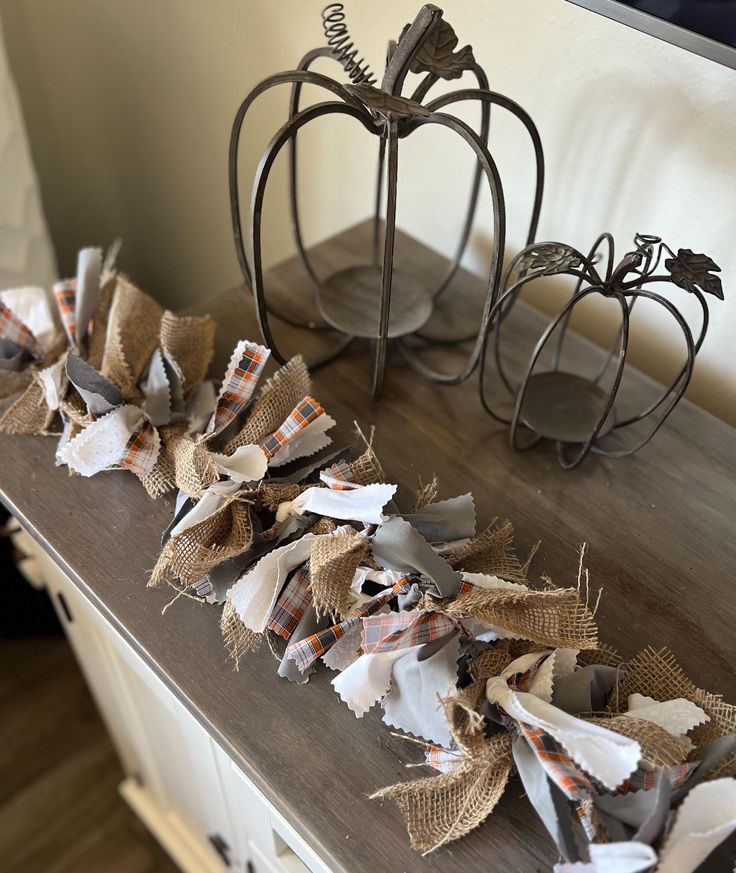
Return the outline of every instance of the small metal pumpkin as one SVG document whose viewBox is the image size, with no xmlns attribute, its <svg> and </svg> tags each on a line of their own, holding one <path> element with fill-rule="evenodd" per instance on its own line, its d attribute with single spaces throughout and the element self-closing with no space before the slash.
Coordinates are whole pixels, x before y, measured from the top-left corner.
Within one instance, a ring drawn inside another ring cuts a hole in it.
<svg viewBox="0 0 736 873">
<path fill-rule="evenodd" d="M 689 383 L 697 355 L 703 343 L 710 322 L 706 294 L 723 299 L 720 269 L 708 256 L 682 248 L 675 254 L 658 236 L 636 235 L 634 248 L 616 264 L 613 237 L 606 232 L 598 238 L 587 257 L 569 245 L 554 242 L 531 245 L 522 250 L 510 264 L 504 282 L 504 289 L 488 317 L 494 331 L 487 333 L 482 352 L 480 391 L 483 405 L 494 418 L 510 425 L 510 440 L 515 449 L 529 448 L 545 438 L 556 442 L 559 462 L 565 468 L 575 468 L 591 451 L 611 458 L 631 455 L 648 443 L 681 399 Z M 663 308 L 679 327 L 687 349 L 686 359 L 668 387 L 643 409 L 618 419 L 616 409 L 627 359 L 632 314 L 636 300 L 646 299 Z M 515 387 L 505 369 L 501 352 L 502 323 L 525 285 L 541 278 L 564 275 L 577 279 L 573 295 L 539 338 L 519 383 Z M 574 309 L 584 300 L 597 294 L 618 302 L 622 324 L 598 374 L 592 378 L 560 369 L 561 351 Z M 676 304 L 655 289 L 663 283 L 683 289 L 696 296 L 702 311 L 702 321 L 696 337 Z M 494 345 L 495 371 L 506 391 L 515 399 L 512 417 L 501 415 L 489 397 L 485 363 L 491 341 Z M 618 434 L 652 417 L 651 427 L 622 447 L 610 447 L 600 441 L 609 434 Z M 552 345 L 553 367 L 540 373 L 538 367 L 542 353 Z M 532 438 L 523 446 L 518 435 L 522 427 L 532 432 Z M 611 387 L 606 391 L 601 384 L 606 373 L 613 376 Z M 602 247 L 606 246 L 605 269 L 600 270 Z"/>
</svg>

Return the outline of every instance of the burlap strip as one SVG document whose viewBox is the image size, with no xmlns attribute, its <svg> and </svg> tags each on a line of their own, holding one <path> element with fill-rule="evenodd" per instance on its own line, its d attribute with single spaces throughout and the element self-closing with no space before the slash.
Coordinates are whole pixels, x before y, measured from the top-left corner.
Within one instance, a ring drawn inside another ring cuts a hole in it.
<svg viewBox="0 0 736 873">
<path fill-rule="evenodd" d="M 248 504 L 236 496 L 227 500 L 216 512 L 169 539 L 162 550 L 149 581 L 149 586 L 156 586 L 164 582 L 177 583 L 187 587 L 195 583 L 221 563 L 246 551 L 252 543 L 253 531 Z"/>
<path fill-rule="evenodd" d="M 122 276 L 117 276 L 117 283 L 108 321 L 101 370 L 103 374 L 118 385 L 126 402 L 141 405 L 142 395 L 138 387 L 138 381 L 152 354 L 159 343 L 162 308 L 149 296 L 137 288 Z"/>
<path fill-rule="evenodd" d="M 581 599 L 576 589 L 555 589 L 547 591 L 528 591 L 509 589 L 475 589 L 448 603 L 434 604 L 436 608 L 455 618 L 476 618 L 545 646 L 585 649 L 598 648 L 598 633 L 592 612 Z"/>
<path fill-rule="evenodd" d="M 624 712 L 628 707 L 628 697 L 635 692 L 659 701 L 664 701 L 680 697 L 690 700 L 705 711 L 711 721 L 697 727 L 690 733 L 690 737 L 697 747 L 720 737 L 736 734 L 736 706 L 725 702 L 721 695 L 713 694 L 697 687 L 685 674 L 669 650 L 665 649 L 657 651 L 649 647 L 623 666 L 618 683 L 612 692 L 610 706 L 616 712 Z"/>
<path fill-rule="evenodd" d="M 160 343 L 163 350 L 176 364 L 182 375 L 185 391 L 205 380 L 214 352 L 215 322 L 208 316 L 192 316 L 178 317 L 169 311 L 165 311 L 161 319 L 160 332 Z"/>
<path fill-rule="evenodd" d="M 328 615 L 335 621 L 347 617 L 349 608 L 349 592 L 355 571 L 363 562 L 369 551 L 368 541 L 356 531 L 351 530 L 330 536 L 321 537 L 315 541 L 310 554 L 310 573 L 312 594 L 316 612 L 318 617 L 323 614 Z"/>
<path fill-rule="evenodd" d="M 225 447 L 225 454 L 231 454 L 238 448 L 245 445 L 255 444 L 278 428 L 301 400 L 311 392 L 311 382 L 305 362 L 301 356 L 297 356 L 279 369 L 264 385 L 255 401 L 245 426 Z"/>
<path fill-rule="evenodd" d="M 507 580 L 521 583 L 525 581 L 527 564 L 522 564 L 513 548 L 513 527 L 509 520 L 497 525 L 495 519 L 484 531 L 464 545 L 445 555 L 447 561 L 456 570 L 494 575 Z"/>
</svg>

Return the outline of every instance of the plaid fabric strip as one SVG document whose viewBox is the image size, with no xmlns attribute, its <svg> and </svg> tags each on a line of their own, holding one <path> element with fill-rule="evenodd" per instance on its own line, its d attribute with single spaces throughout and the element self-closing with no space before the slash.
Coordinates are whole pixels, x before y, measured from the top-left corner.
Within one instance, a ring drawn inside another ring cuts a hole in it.
<svg viewBox="0 0 736 873">
<path fill-rule="evenodd" d="M 646 770 L 639 767 L 618 790 L 618 793 L 628 793 L 643 790 L 649 790 L 655 787 L 661 770 Z M 699 762 L 687 762 L 676 766 L 663 768 L 668 779 L 673 788 L 681 787 L 697 767 Z"/>
<path fill-rule="evenodd" d="M 353 627 L 365 618 L 373 615 L 401 593 L 408 590 L 410 584 L 408 579 L 402 578 L 389 589 L 366 602 L 355 614 L 332 626 L 295 643 L 287 648 L 287 655 L 295 661 L 300 671 L 304 672 L 315 660 L 324 654 Z"/>
<path fill-rule="evenodd" d="M 208 424 L 207 433 L 215 434 L 220 432 L 242 412 L 252 396 L 263 368 L 270 354 L 270 350 L 253 342 L 241 342 L 231 360 L 222 385 L 215 410 Z"/>
<path fill-rule="evenodd" d="M 363 626 L 361 648 L 365 654 L 394 651 L 438 640 L 456 630 L 457 626 L 451 618 L 441 613 L 428 611 L 412 611 L 373 616 L 363 619 Z"/>
<path fill-rule="evenodd" d="M 298 433 L 324 413 L 323 409 L 312 396 L 307 396 L 301 401 L 278 429 L 263 440 L 260 445 L 269 460 Z"/>
<path fill-rule="evenodd" d="M 149 473 L 155 465 L 159 455 L 161 443 L 160 436 L 156 428 L 146 421 L 134 432 L 129 439 L 123 456 L 119 462 L 120 466 L 130 469 L 141 478 Z"/>
<path fill-rule="evenodd" d="M 458 750 L 449 749 L 445 748 L 440 745 L 430 745 L 425 754 L 425 763 L 429 766 L 445 774 L 453 772 L 456 767 L 463 761 L 463 754 Z"/>
<path fill-rule="evenodd" d="M 581 823 L 587 837 L 590 842 L 594 841 L 598 835 L 594 824 L 585 806 L 579 801 L 574 809 Z"/>
<path fill-rule="evenodd" d="M 279 596 L 268 623 L 268 628 L 283 638 L 288 642 L 311 601 L 309 565 L 305 563 L 296 569 L 291 575 Z"/>
<path fill-rule="evenodd" d="M 346 490 L 353 490 L 362 486 L 352 482 L 352 474 L 350 464 L 344 460 L 340 460 L 320 473 L 320 478 L 330 489 L 339 491 Z"/>
<path fill-rule="evenodd" d="M 76 285 L 76 279 L 67 279 L 54 284 L 53 289 L 63 326 L 69 340 L 72 345 L 76 345 L 77 339 L 77 332 L 75 315 Z"/>
<path fill-rule="evenodd" d="M 541 765 L 549 777 L 563 792 L 571 800 L 581 800 L 588 796 L 593 789 L 593 783 L 577 766 L 566 753 L 561 745 L 549 734 L 542 730 L 519 721 L 518 726 L 521 734 L 525 737 Z"/>
<path fill-rule="evenodd" d="M 43 358 L 43 350 L 35 337 L 28 327 L 6 306 L 0 302 L 0 336 L 37 359 Z"/>
</svg>

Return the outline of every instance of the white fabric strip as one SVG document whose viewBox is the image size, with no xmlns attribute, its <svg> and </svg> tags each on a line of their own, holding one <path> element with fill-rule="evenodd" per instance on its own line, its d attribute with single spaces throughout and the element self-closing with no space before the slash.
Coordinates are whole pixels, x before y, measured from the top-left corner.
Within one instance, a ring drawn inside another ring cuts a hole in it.
<svg viewBox="0 0 736 873">
<path fill-rule="evenodd" d="M 390 689 L 393 666 L 396 661 L 410 653 L 419 650 L 422 646 L 416 646 L 407 649 L 363 655 L 332 680 L 332 685 L 340 697 L 358 718 L 362 718 L 376 702 L 386 695 Z"/>
<path fill-rule="evenodd" d="M 227 596 L 245 626 L 258 633 L 265 631 L 267 623 L 279 594 L 289 573 L 309 558 L 313 542 L 317 539 L 318 535 L 306 534 L 298 540 L 269 552 L 257 562 L 253 568 L 244 573 L 228 591 Z"/>
<path fill-rule="evenodd" d="M 639 743 L 601 727 L 574 717 L 530 693 L 512 691 L 507 684 L 507 678 L 517 673 L 523 673 L 534 664 L 534 657 L 539 658 L 539 653 L 531 653 L 513 661 L 501 676 L 489 679 L 486 686 L 486 696 L 489 701 L 498 705 L 515 720 L 543 730 L 561 744 L 576 764 L 610 790 L 615 790 L 636 768 L 641 757 L 641 749 Z"/>
<path fill-rule="evenodd" d="M 233 482 L 242 483 L 260 481 L 267 471 L 268 462 L 265 454 L 259 445 L 247 445 L 239 447 L 231 456 L 217 453 L 210 453 L 218 468 L 220 474 L 229 477 Z"/>
<path fill-rule="evenodd" d="M 143 420 L 143 412 L 135 405 L 125 405 L 115 409 L 93 422 L 64 446 L 60 453 L 62 462 L 67 464 L 70 468 L 84 476 L 91 476 L 116 464 L 123 456 L 130 436 Z"/>
<path fill-rule="evenodd" d="M 332 441 L 325 433 L 336 425 L 335 419 L 324 413 L 299 431 L 280 448 L 269 462 L 269 467 L 278 467 L 296 459 L 312 455 L 330 445 Z"/>
<path fill-rule="evenodd" d="M 396 485 L 380 484 L 373 484 L 351 491 L 336 491 L 328 488 L 316 487 L 307 489 L 294 500 L 280 505 L 277 512 L 277 521 L 282 521 L 290 515 L 299 515 L 309 512 L 332 518 L 362 522 L 366 524 L 380 524 L 383 518 L 383 508 L 392 498 L 396 490 Z"/>
<path fill-rule="evenodd" d="M 675 822 L 660 853 L 660 862 L 656 873 L 689 873 L 696 870 L 712 851 L 736 829 L 736 779 L 725 778 L 702 783 L 693 788 L 686 797 L 679 809 Z"/>
</svg>

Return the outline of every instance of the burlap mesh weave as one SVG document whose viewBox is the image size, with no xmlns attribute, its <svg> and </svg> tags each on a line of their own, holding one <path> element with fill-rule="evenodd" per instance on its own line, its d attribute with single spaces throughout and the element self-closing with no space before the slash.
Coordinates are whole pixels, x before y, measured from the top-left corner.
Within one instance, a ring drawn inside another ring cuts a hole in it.
<svg viewBox="0 0 736 873">
<path fill-rule="evenodd" d="M 612 693 L 610 705 L 614 711 L 621 712 L 627 710 L 629 694 L 638 693 L 662 701 L 680 697 L 690 700 L 705 711 L 711 721 L 695 728 L 690 735 L 693 742 L 699 746 L 723 736 L 736 734 L 736 705 L 726 703 L 720 695 L 710 693 L 697 687 L 687 678 L 671 653 L 666 648 L 658 651 L 648 647 L 626 664 Z"/>
<path fill-rule="evenodd" d="M 507 580 L 521 583 L 525 581 L 526 568 L 518 558 L 513 548 L 513 526 L 508 520 L 499 525 L 494 521 L 484 531 L 464 545 L 445 555 L 447 561 L 456 570 L 494 575 Z"/>
<path fill-rule="evenodd" d="M 258 444 L 260 440 L 277 429 L 285 420 L 295 407 L 311 390 L 311 381 L 304 359 L 299 354 L 282 367 L 265 383 L 253 405 L 245 426 L 225 447 L 225 454 L 231 454 L 238 448 L 245 445 Z"/>
<path fill-rule="evenodd" d="M 205 379 L 214 353 L 215 322 L 208 316 L 190 316 L 178 317 L 169 311 L 165 311 L 161 319 L 160 332 L 160 344 L 165 353 L 175 361 L 182 375 L 185 389 L 192 387 Z"/>
<path fill-rule="evenodd" d="M 470 617 L 479 619 L 546 646 L 589 649 L 598 647 L 597 628 L 591 611 L 581 599 L 576 589 L 556 589 L 545 591 L 530 591 L 507 589 L 474 589 L 455 600 L 436 607 L 454 618 Z"/>
<path fill-rule="evenodd" d="M 325 614 L 331 616 L 333 620 L 345 618 L 349 610 L 349 592 L 355 571 L 363 562 L 369 551 L 368 541 L 355 530 L 322 537 L 314 541 L 310 555 L 310 569 L 311 587 L 315 610 L 318 616 Z"/>
<path fill-rule="evenodd" d="M 711 780 L 723 778 L 736 778 L 736 749 L 735 749 L 723 759 L 717 767 L 709 774 L 708 779 Z"/>
<path fill-rule="evenodd" d="M 371 446 L 368 446 L 363 453 L 354 460 L 349 463 L 350 475 L 352 481 L 360 485 L 367 485 L 385 482 L 386 478 L 385 474 L 377 457 Z"/>
<path fill-rule="evenodd" d="M 307 533 L 317 535 L 321 535 L 331 533 L 336 530 L 337 525 L 332 519 L 321 517 L 305 532 Z"/>
<path fill-rule="evenodd" d="M 303 486 L 297 483 L 286 483 L 270 482 L 266 481 L 261 483 L 258 489 L 252 493 L 255 506 L 275 513 L 281 503 L 292 501 L 308 486 Z"/>
<path fill-rule="evenodd" d="M 0 432 L 10 434 L 22 434 L 26 435 L 41 434 L 46 432 L 54 416 L 54 412 L 49 409 L 45 399 L 44 391 L 38 377 L 34 372 L 31 382 L 23 393 L 9 406 L 0 419 Z"/>
<path fill-rule="evenodd" d="M 102 373 L 118 385 L 126 402 L 140 404 L 143 397 L 136 384 L 159 343 L 162 308 L 150 297 L 138 289 L 122 276 L 117 276 L 117 283 L 109 316 L 101 369 Z"/>
<path fill-rule="evenodd" d="M 229 656 L 234 662 L 235 670 L 239 669 L 240 660 L 246 655 L 258 649 L 263 642 L 264 636 L 253 631 L 245 626 L 236 611 L 230 600 L 228 598 L 223 609 L 220 624 L 223 640 Z"/>
<path fill-rule="evenodd" d="M 471 758 L 466 759 L 450 773 L 390 786 L 374 794 L 373 798 L 389 798 L 395 802 L 405 819 L 412 847 L 420 852 L 427 853 L 464 836 L 484 821 L 494 808 L 505 790 L 512 764 L 511 751 L 511 734 L 505 733 L 484 742 L 481 749 Z"/>
<path fill-rule="evenodd" d="M 664 728 L 652 722 L 621 715 L 609 718 L 603 717 L 589 717 L 584 719 L 638 742 L 641 748 L 641 757 L 640 764 L 644 769 L 651 770 L 677 766 L 685 761 L 691 748 L 688 741 L 672 734 Z"/>
<path fill-rule="evenodd" d="M 488 679 L 500 675 L 515 657 L 511 650 L 511 640 L 505 639 L 499 641 L 471 660 L 468 665 L 468 669 L 472 678 L 483 683 Z"/>
<path fill-rule="evenodd" d="M 194 499 L 199 499 L 206 488 L 219 480 L 219 472 L 216 464 L 203 444 L 191 439 L 179 431 L 174 431 L 169 435 L 166 445 L 166 450 L 174 467 L 174 474 L 176 486 L 188 496 Z"/>
<path fill-rule="evenodd" d="M 170 440 L 182 435 L 182 425 L 163 427 L 159 429 L 161 440 L 161 449 L 155 465 L 151 471 L 143 477 L 141 481 L 149 495 L 155 499 L 168 493 L 176 487 L 176 471 L 174 457 L 169 447 Z"/>
<path fill-rule="evenodd" d="M 229 499 L 213 514 L 170 538 L 162 550 L 149 581 L 149 586 L 156 586 L 164 582 L 180 583 L 184 587 L 194 584 L 221 563 L 246 551 L 252 543 L 253 535 L 249 505 L 236 496 Z"/>
</svg>

